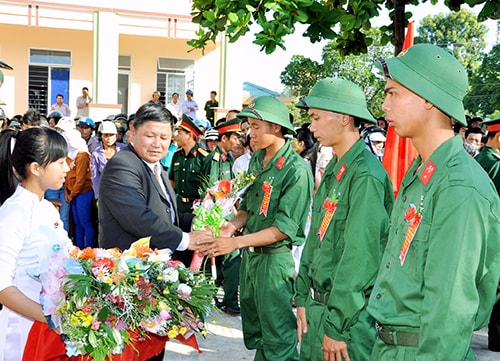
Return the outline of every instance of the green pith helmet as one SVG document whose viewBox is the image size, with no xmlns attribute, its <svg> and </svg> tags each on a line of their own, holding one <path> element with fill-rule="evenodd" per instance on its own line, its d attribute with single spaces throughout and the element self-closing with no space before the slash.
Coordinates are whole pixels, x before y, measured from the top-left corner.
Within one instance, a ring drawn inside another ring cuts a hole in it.
<svg viewBox="0 0 500 361">
<path fill-rule="evenodd" d="M 366 96 L 360 87 L 348 80 L 337 78 L 325 78 L 316 83 L 311 90 L 308 96 L 301 98 L 297 107 L 306 109 L 310 108 L 314 108 L 332 111 L 338 113 L 350 115 L 367 121 L 374 124 L 377 124 L 376 120 L 370 113 L 367 108 Z"/>
<path fill-rule="evenodd" d="M 247 117 L 262 120 L 282 126 L 291 134 L 296 134 L 294 127 L 290 119 L 290 114 L 286 105 L 275 97 L 269 96 L 262 96 L 254 99 L 249 105 L 249 106 L 237 115 L 239 117 Z"/>
<path fill-rule="evenodd" d="M 386 77 L 391 78 L 434 105 L 443 112 L 463 125 L 467 126 L 463 104 L 463 100 L 468 88 L 468 81 L 466 69 L 448 50 L 431 44 L 417 44 L 402 52 L 396 57 L 385 60 L 379 59 L 378 67 L 383 70 Z"/>
</svg>

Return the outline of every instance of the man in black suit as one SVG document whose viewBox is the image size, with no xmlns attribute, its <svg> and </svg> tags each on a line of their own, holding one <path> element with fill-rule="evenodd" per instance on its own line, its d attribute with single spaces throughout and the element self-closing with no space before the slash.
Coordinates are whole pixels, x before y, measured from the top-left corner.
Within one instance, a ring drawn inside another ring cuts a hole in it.
<svg viewBox="0 0 500 361">
<path fill-rule="evenodd" d="M 189 233 L 193 216 L 192 214 L 177 214 L 175 194 L 159 162 L 167 153 L 172 137 L 172 124 L 174 117 L 167 109 L 153 104 L 145 104 L 137 110 L 131 129 L 131 143 L 109 160 L 102 173 L 99 186 L 99 246 L 105 248 L 117 247 L 123 250 L 128 248 L 135 241 L 143 237 L 151 236 L 151 247 L 161 249 L 168 248 L 173 251 L 195 250 L 198 241 L 210 238 L 210 234 L 201 231 Z M 149 360 L 162 360 L 164 354 L 160 354 Z"/>
</svg>

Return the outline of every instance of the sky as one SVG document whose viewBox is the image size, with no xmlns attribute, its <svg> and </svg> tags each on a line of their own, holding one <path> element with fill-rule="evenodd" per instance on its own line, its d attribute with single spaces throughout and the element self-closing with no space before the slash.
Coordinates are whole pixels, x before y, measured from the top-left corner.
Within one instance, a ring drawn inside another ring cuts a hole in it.
<svg viewBox="0 0 500 361">
<path fill-rule="evenodd" d="M 280 74 L 289 63 L 293 55 L 302 55 L 317 61 L 321 62 L 321 57 L 322 49 L 326 41 L 313 44 L 307 38 L 301 37 L 306 27 L 299 24 L 294 34 L 286 37 L 285 40 L 286 52 L 279 48 L 273 53 L 268 55 L 261 51 L 259 46 L 252 43 L 254 39 L 253 35 L 256 31 L 252 31 L 243 38 L 239 39 L 236 44 L 232 45 L 231 49 L 239 54 L 239 58 L 238 62 L 242 67 L 242 69 L 259 69 L 249 72 L 242 79 L 272 90 L 280 92 L 284 89 L 280 81 Z M 434 6 L 429 2 L 415 6 L 407 7 L 406 11 L 410 11 L 414 14 L 411 20 L 415 20 L 415 32 L 417 32 L 419 20 L 428 15 L 435 15 L 439 13 L 449 13 L 450 11 L 444 4 L 443 0 L 440 0 L 438 4 Z M 495 42 L 496 34 L 496 23 L 492 19 L 484 23 L 489 27 L 487 42 L 489 51 Z M 372 21 L 372 26 L 380 26 L 389 20 L 387 13 Z M 481 9 L 477 6 L 471 10 L 476 13 Z"/>
</svg>

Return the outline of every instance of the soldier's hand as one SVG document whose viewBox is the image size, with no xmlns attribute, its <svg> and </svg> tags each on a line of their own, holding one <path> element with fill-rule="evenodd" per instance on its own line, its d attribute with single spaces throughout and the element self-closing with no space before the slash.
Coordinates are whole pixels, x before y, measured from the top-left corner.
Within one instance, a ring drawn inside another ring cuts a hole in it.
<svg viewBox="0 0 500 361">
<path fill-rule="evenodd" d="M 210 240 L 200 241 L 198 250 L 207 256 L 214 257 L 227 254 L 237 249 L 237 246 L 234 237 L 221 237 L 219 238 L 214 238 Z"/>
<path fill-rule="evenodd" d="M 223 225 L 220 230 L 220 236 L 223 237 L 231 237 L 237 230 L 231 222 L 228 222 Z"/>
<path fill-rule="evenodd" d="M 301 344 L 302 334 L 307 332 L 308 331 L 307 326 L 306 314 L 305 307 L 296 307 L 297 315 L 297 329 L 298 343 Z"/>
<path fill-rule="evenodd" d="M 324 361 L 350 361 L 350 359 L 347 350 L 347 344 L 343 341 L 338 341 L 333 339 L 329 337 L 325 334 L 323 338 L 322 348 L 324 355 Z"/>
</svg>

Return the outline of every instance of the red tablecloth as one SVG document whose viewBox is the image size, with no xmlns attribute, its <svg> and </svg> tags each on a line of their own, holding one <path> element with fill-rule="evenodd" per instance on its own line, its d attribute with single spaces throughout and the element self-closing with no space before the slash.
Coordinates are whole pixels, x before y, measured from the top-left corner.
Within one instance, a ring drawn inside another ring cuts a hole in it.
<svg viewBox="0 0 500 361">
<path fill-rule="evenodd" d="M 50 329 L 46 323 L 35 321 L 30 331 L 23 356 L 23 361 L 63 361 L 67 360 L 76 361 L 88 361 L 93 360 L 88 356 L 79 356 L 67 357 L 65 344 L 59 335 Z M 150 337 L 144 340 L 136 340 L 137 335 L 132 334 L 134 349 L 127 345 L 124 353 L 117 355 L 113 355 L 110 360 L 115 361 L 144 361 L 160 353 L 169 339 L 168 336 L 160 336 L 153 334 L 149 334 Z M 196 349 L 201 353 L 194 334 L 186 340 L 183 336 L 176 337 L 179 341 Z"/>
</svg>

